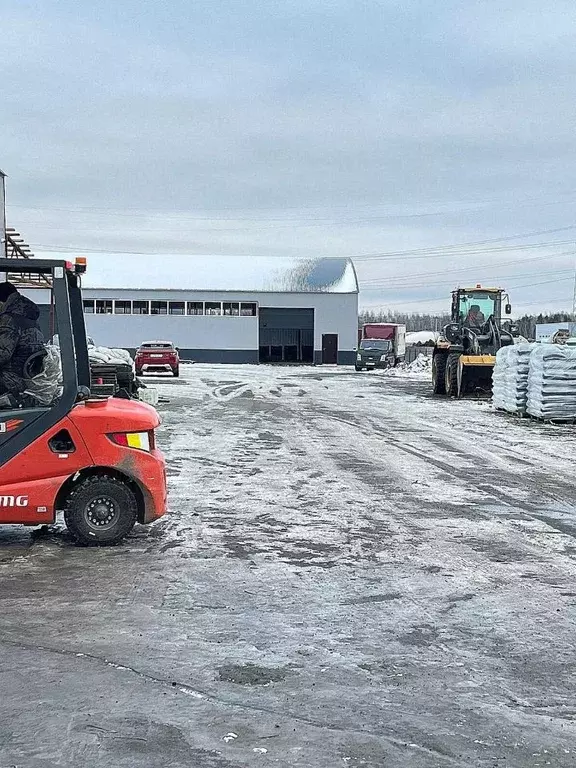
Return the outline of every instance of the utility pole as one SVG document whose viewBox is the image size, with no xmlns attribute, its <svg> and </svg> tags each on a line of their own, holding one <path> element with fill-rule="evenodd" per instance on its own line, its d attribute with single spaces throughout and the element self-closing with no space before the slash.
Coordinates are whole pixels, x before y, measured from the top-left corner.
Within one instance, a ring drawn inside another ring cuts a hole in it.
<svg viewBox="0 0 576 768">
<path fill-rule="evenodd" d="M 573 293 L 572 312 L 572 317 L 573 321 L 576 320 L 576 266 L 575 264 L 574 281 Z"/>
</svg>

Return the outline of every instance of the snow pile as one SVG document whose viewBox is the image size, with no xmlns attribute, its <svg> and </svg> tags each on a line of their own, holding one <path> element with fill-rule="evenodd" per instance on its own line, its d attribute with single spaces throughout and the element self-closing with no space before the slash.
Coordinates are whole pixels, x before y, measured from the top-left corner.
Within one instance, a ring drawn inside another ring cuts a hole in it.
<svg viewBox="0 0 576 768">
<path fill-rule="evenodd" d="M 435 343 L 440 335 L 438 331 L 420 331 L 416 332 L 406 333 L 405 340 L 407 346 L 421 345 L 424 346 L 434 346 Z"/>
<path fill-rule="evenodd" d="M 503 347 L 496 353 L 496 361 L 493 373 L 493 403 L 496 408 L 505 410 L 512 413 L 524 414 L 526 412 L 529 366 L 530 358 L 534 345 L 529 343 L 524 343 Z"/>
<path fill-rule="evenodd" d="M 576 349 L 564 345 L 546 344 L 536 346 L 531 354 L 528 381 L 527 411 L 530 415 L 546 420 L 568 421 L 576 419 Z"/>
<path fill-rule="evenodd" d="M 404 367 L 411 372 L 428 372 L 431 368 L 431 357 L 420 353 L 416 359 L 410 363 Z"/>
<path fill-rule="evenodd" d="M 416 359 L 410 363 L 401 363 L 395 367 L 384 369 L 383 374 L 388 376 L 411 377 L 428 376 L 431 366 L 431 357 L 425 355 L 420 353 Z"/>
</svg>

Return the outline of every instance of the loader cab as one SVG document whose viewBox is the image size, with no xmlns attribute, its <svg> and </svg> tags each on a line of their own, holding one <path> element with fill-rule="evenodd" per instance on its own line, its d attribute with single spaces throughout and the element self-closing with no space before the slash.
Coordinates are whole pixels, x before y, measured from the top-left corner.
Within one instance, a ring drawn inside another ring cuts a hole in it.
<svg viewBox="0 0 576 768">
<path fill-rule="evenodd" d="M 458 289 L 452 293 L 452 323 L 471 328 L 481 328 L 491 317 L 497 326 L 501 325 L 502 304 L 502 297 L 503 293 L 501 289 L 484 289 L 478 287 L 470 289 Z"/>
<path fill-rule="evenodd" d="M 90 372 L 80 286 L 80 276 L 85 268 L 84 263 L 72 264 L 63 260 L 19 259 L 0 259 L 0 271 L 8 280 L 26 294 L 26 287 L 32 285 L 50 293 L 50 322 L 59 339 L 61 372 L 60 385 L 50 400 L 22 394 L 12 398 L 13 402 L 0 408 L 0 467 L 18 455 L 20 451 L 66 416 L 77 401 L 89 396 Z M 30 377 L 34 374 L 34 361 L 30 361 L 31 366 Z M 31 290 L 30 296 L 44 291 Z"/>
</svg>

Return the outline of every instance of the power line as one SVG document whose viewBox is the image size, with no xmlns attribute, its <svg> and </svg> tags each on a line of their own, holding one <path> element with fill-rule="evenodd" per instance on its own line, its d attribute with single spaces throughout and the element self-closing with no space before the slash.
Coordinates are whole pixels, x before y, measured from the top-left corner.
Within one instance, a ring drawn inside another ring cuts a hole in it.
<svg viewBox="0 0 576 768">
<path fill-rule="evenodd" d="M 569 250 L 551 255 L 549 254 L 514 260 L 464 267 L 450 272 L 453 281 L 457 282 L 458 275 L 471 272 L 477 274 L 485 270 L 498 271 L 501 267 L 519 264 L 524 264 L 533 262 L 546 260 L 550 258 L 558 259 L 567 256 L 574 256 L 576 252 L 573 250 Z M 404 276 L 396 276 L 388 278 L 369 278 L 359 279 L 360 284 L 368 288 L 388 287 L 391 283 L 395 283 L 401 282 L 410 285 L 412 279 L 431 276 L 438 276 L 438 269 L 431 272 L 417 273 Z M 503 276 L 494 276 L 494 279 L 507 279 Z"/>
<path fill-rule="evenodd" d="M 576 190 L 570 190 L 563 193 L 569 199 L 547 201 L 542 196 L 510 200 L 494 199 L 459 201 L 426 201 L 426 205 L 439 206 L 459 206 L 438 211 L 420 211 L 409 213 L 390 212 L 380 215 L 385 218 L 406 218 L 445 215 L 477 210 L 487 206 L 520 207 L 534 205 L 554 205 L 566 203 L 575 194 Z M 121 209 L 109 206 L 32 206 L 15 203 L 6 205 L 10 208 L 24 210 L 76 213 L 84 214 L 88 212 L 110 216 L 142 216 L 146 217 L 155 216 L 183 218 L 194 220 L 211 220 L 215 217 L 189 216 L 189 209 L 182 211 L 166 211 L 154 209 L 124 207 Z M 310 211 L 350 209 L 351 203 L 347 203 L 288 206 L 284 205 L 268 206 L 258 206 L 254 208 L 238 208 L 238 206 L 220 206 L 213 208 L 198 206 L 204 212 L 214 211 L 216 213 L 223 211 L 251 211 L 260 212 L 264 210 L 276 211 L 281 210 Z M 356 208 L 379 208 L 391 204 L 387 202 L 353 202 L 352 206 Z M 217 218 L 228 221 L 257 220 L 252 216 Z M 284 217 L 278 221 L 291 221 Z M 311 217 L 312 220 L 319 217 Z"/>
<path fill-rule="evenodd" d="M 516 239 L 525 239 L 545 234 L 551 234 L 576 229 L 576 224 L 560 228 L 535 231 L 532 232 L 476 241 L 471 241 L 463 243 L 404 250 L 400 251 L 393 251 L 368 254 L 362 254 L 354 256 L 357 261 L 366 260 L 376 260 L 392 258 L 402 256 L 402 257 L 414 254 L 426 254 L 466 249 L 473 246 L 479 246 L 508 241 Z M 527 244 L 526 246 L 520 245 L 517 247 L 526 247 L 531 244 Z"/>
<path fill-rule="evenodd" d="M 497 246 L 486 248 L 465 249 L 463 245 L 461 251 L 449 250 L 448 245 L 442 249 L 438 248 L 428 249 L 421 249 L 414 251 L 401 251 L 380 256 L 377 260 L 388 260 L 401 258 L 406 259 L 424 259 L 462 256 L 489 253 L 496 253 L 519 250 L 528 250 L 542 248 L 556 247 L 562 245 L 572 244 L 574 240 L 557 240 L 515 245 Z M 106 255 L 124 255 L 177 256 L 184 258 L 199 258 L 206 254 L 182 254 L 136 251 L 117 250 L 54 244 L 31 243 L 36 250 L 92 253 Z M 362 261 L 363 257 L 353 255 L 349 257 L 356 261 Z M 542 258 L 554 257 L 553 253 Z M 576 228 L 576 226 L 564 229 Z M 553 231 L 563 231 L 561 230 L 549 230 Z M 237 258 L 247 258 L 241 256 Z"/>
</svg>

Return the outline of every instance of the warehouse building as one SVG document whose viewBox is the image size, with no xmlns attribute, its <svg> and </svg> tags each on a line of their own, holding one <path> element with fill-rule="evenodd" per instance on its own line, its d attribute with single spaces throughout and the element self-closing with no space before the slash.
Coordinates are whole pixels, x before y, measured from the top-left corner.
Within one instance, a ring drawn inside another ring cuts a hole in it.
<svg viewBox="0 0 576 768">
<path fill-rule="evenodd" d="M 567 321 L 563 322 L 541 324 L 537 324 L 535 330 L 535 340 L 538 342 L 547 342 L 551 341 L 555 333 L 560 330 L 567 330 L 572 337 L 576 336 L 576 322 Z"/>
<path fill-rule="evenodd" d="M 143 340 L 171 340 L 180 350 L 181 357 L 199 362 L 222 363 L 295 363 L 354 364 L 357 339 L 358 285 L 352 260 L 344 258 L 311 259 L 208 257 L 157 257 L 153 271 L 145 268 L 146 257 L 109 257 L 93 256 L 88 259 L 88 269 L 83 282 L 84 308 L 87 331 L 98 345 L 136 349 Z"/>
</svg>

